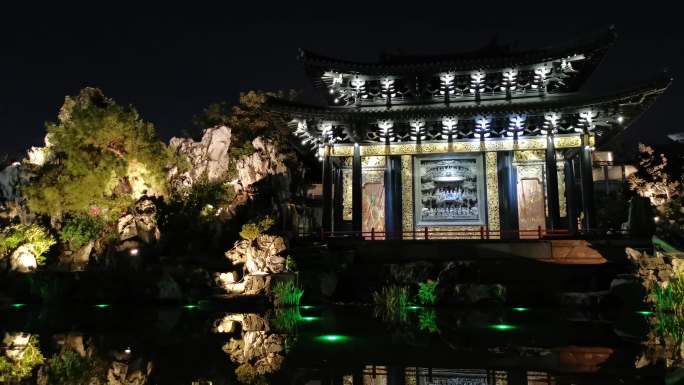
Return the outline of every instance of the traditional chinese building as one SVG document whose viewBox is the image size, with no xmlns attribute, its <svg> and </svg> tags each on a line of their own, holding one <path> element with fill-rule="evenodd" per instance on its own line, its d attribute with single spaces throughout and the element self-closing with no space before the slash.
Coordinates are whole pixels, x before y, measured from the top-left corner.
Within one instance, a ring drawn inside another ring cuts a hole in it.
<svg viewBox="0 0 684 385">
<path fill-rule="evenodd" d="M 326 104 L 319 106 L 276 100 L 269 101 L 272 109 L 290 116 L 295 133 L 316 152 L 323 163 L 323 228 L 328 234 L 361 233 L 367 238 L 453 238 L 480 236 L 491 238 L 525 238 L 558 233 L 570 234 L 595 229 L 595 210 L 593 206 L 592 152 L 616 133 L 632 124 L 670 84 L 670 79 L 662 77 L 654 81 L 603 95 L 584 93 L 582 87 L 614 42 L 615 33 L 609 29 L 588 38 L 565 45 L 528 51 L 515 51 L 496 46 L 464 54 L 430 56 L 398 54 L 384 54 L 378 62 L 364 63 L 332 58 L 305 51 L 300 51 L 300 59 L 313 83 L 320 91 Z"/>
</svg>

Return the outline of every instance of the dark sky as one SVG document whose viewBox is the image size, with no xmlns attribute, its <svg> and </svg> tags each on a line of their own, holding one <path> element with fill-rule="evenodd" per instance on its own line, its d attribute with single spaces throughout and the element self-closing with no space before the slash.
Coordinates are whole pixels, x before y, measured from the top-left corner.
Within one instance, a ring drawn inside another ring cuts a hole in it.
<svg viewBox="0 0 684 385">
<path fill-rule="evenodd" d="M 0 14 L 0 152 L 15 154 L 42 142 L 45 121 L 54 121 L 65 95 L 77 93 L 84 86 L 96 86 L 118 102 L 135 106 L 145 119 L 154 123 L 164 140 L 191 126 L 191 118 L 211 102 L 236 100 L 239 92 L 252 89 L 271 90 L 310 87 L 296 56 L 299 46 L 329 55 L 358 60 L 375 60 L 382 50 L 391 49 L 426 52 L 451 52 L 479 48 L 497 35 L 500 43 L 517 43 L 519 48 L 535 48 L 570 41 L 577 37 L 614 24 L 619 35 L 617 42 L 599 68 L 589 80 L 591 89 L 601 92 L 619 89 L 652 77 L 667 67 L 675 78 L 673 86 L 630 130 L 630 138 L 652 142 L 665 141 L 665 133 L 684 131 L 680 123 L 684 87 L 678 79 L 684 63 L 684 45 L 680 12 L 655 2 L 638 2 L 639 9 L 624 2 L 601 9 L 603 3 L 553 2 L 505 8 L 493 3 L 477 1 L 467 8 L 460 2 L 411 2 L 412 8 L 401 9 L 368 1 L 364 3 L 335 2 L 329 10 L 319 2 L 297 6 L 293 1 L 276 8 L 265 2 L 221 2 L 222 6 L 191 1 L 175 6 L 168 2 L 146 7 L 116 2 L 99 2 L 50 9 L 36 2 L 21 9 L 4 9 Z"/>
</svg>

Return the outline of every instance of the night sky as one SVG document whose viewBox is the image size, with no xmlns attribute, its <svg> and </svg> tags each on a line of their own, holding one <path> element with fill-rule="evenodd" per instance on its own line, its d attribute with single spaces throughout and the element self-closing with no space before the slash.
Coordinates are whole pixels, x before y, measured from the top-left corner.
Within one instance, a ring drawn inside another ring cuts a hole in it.
<svg viewBox="0 0 684 385">
<path fill-rule="evenodd" d="M 50 9 L 36 3 L 24 9 L 3 10 L 0 16 L 0 128 L 0 153 L 15 155 L 42 143 L 45 121 L 54 121 L 66 94 L 76 94 L 81 87 L 96 86 L 120 103 L 134 105 L 145 119 L 154 123 L 164 140 L 191 126 L 191 118 L 211 102 L 236 101 L 240 91 L 251 90 L 303 89 L 310 98 L 313 92 L 296 57 L 300 47 L 351 60 L 376 60 L 381 51 L 400 49 L 409 52 L 445 53 L 480 48 L 496 36 L 501 44 L 516 44 L 521 49 L 560 44 L 614 24 L 618 33 L 618 41 L 589 81 L 589 91 L 604 92 L 620 89 L 653 77 L 666 67 L 675 79 L 673 85 L 631 129 L 628 136 L 632 141 L 666 142 L 665 134 L 684 130 L 680 122 L 684 88 L 680 75 L 684 61 L 684 45 L 680 12 L 658 6 L 656 2 L 639 2 L 639 10 L 625 1 L 603 10 L 595 8 L 603 3 L 548 2 L 532 7 L 502 8 L 494 3 L 474 2 L 472 7 L 441 5 L 414 1 L 411 10 L 369 4 L 336 2 L 333 9 L 287 4 L 287 8 L 275 8 L 264 2 L 254 2 L 252 9 L 222 1 L 225 7 L 188 2 L 175 6 L 168 2 L 148 8 L 116 2 L 91 2 L 87 5 Z"/>
</svg>

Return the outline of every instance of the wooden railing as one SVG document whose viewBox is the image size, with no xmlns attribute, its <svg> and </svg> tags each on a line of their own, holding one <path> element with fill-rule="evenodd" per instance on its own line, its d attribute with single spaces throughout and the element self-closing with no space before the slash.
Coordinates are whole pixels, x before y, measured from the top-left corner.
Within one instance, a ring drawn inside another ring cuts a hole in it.
<svg viewBox="0 0 684 385">
<path fill-rule="evenodd" d="M 369 231 L 320 231 L 319 235 L 321 239 L 332 238 L 354 238 L 368 240 L 382 240 L 389 239 L 420 240 L 459 239 L 472 239 L 489 240 L 512 239 L 554 239 L 569 238 L 573 235 L 568 229 L 547 229 L 540 227 L 533 229 L 507 230 L 491 229 L 485 226 L 481 226 L 477 229 L 450 230 L 433 230 L 426 227 L 418 230 L 407 230 L 398 232 L 376 231 L 374 228 Z"/>
</svg>

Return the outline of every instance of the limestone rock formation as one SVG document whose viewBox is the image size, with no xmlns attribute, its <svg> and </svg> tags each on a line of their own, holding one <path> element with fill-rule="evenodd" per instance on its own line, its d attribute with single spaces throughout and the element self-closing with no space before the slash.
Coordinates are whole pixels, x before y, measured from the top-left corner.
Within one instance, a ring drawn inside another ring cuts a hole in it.
<svg viewBox="0 0 684 385">
<path fill-rule="evenodd" d="M 142 197 L 136 204 L 132 213 L 127 214 L 120 218 L 117 224 L 117 228 L 120 241 L 126 241 L 134 238 L 138 238 L 144 242 L 149 243 L 159 240 L 160 234 L 157 224 L 157 210 L 154 201 L 148 197 Z"/>
<path fill-rule="evenodd" d="M 231 128 L 224 126 L 219 126 L 211 128 L 205 129 L 201 140 L 198 143 L 190 138 L 179 138 L 175 137 L 170 140 L 169 147 L 173 151 L 178 155 L 185 156 L 190 163 L 189 170 L 179 175 L 177 168 L 171 172 L 172 185 L 176 188 L 191 186 L 197 180 L 205 176 L 211 181 L 224 180 L 228 177 L 231 158 L 230 160 L 229 150 L 231 142 Z"/>
<path fill-rule="evenodd" d="M 248 156 L 243 157 L 237 161 L 237 166 L 239 185 L 239 190 L 248 190 L 251 186 L 269 176 L 278 176 L 279 179 L 277 183 L 279 188 L 273 188 L 273 192 L 278 194 L 277 201 L 281 201 L 289 199 L 290 195 L 290 189 L 291 177 L 289 169 L 286 163 L 291 157 L 278 151 L 275 145 L 271 140 L 259 137 L 251 142 L 256 151 Z"/>
<path fill-rule="evenodd" d="M 218 273 L 214 277 L 217 285 L 222 288 L 229 294 L 243 294 L 252 295 L 268 293 L 270 289 L 272 274 L 279 274 L 286 271 L 286 260 L 283 254 L 287 247 L 283 237 L 265 234 L 261 234 L 254 241 L 244 240 L 237 241 L 233 247 L 224 254 L 236 268 L 241 269 L 241 273 L 237 271 Z"/>
<path fill-rule="evenodd" d="M 245 274 L 254 274 L 281 273 L 285 271 L 285 259 L 281 254 L 286 250 L 286 246 L 284 238 L 280 236 L 262 234 L 253 242 L 246 240 L 241 240 L 236 242 L 233 248 L 226 252 L 226 257 L 235 265 L 243 265 Z"/>
<path fill-rule="evenodd" d="M 18 188 L 20 177 L 20 173 L 21 163 L 16 162 L 4 168 L 0 173 L 0 201 L 15 201 L 19 199 Z"/>
<path fill-rule="evenodd" d="M 9 258 L 10 266 L 11 270 L 17 272 L 22 273 L 26 273 L 34 271 L 37 267 L 37 261 L 33 245 L 29 244 L 25 244 L 20 246 L 11 254 Z"/>
</svg>

